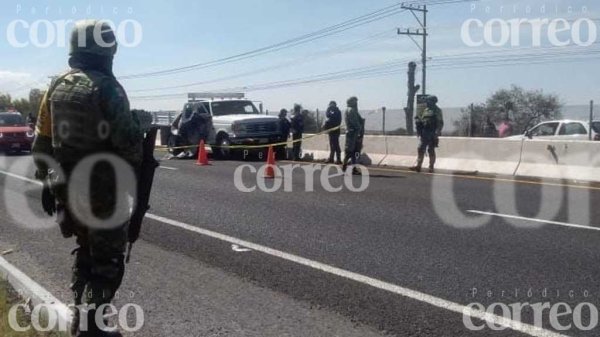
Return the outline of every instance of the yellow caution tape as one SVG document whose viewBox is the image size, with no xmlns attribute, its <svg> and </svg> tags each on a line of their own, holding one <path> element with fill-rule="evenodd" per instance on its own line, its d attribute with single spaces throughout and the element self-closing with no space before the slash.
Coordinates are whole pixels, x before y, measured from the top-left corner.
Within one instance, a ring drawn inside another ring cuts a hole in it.
<svg viewBox="0 0 600 337">
<path fill-rule="evenodd" d="M 328 129 L 316 134 L 313 134 L 309 136 L 294 140 L 276 143 L 257 145 L 230 145 L 226 146 L 218 145 L 210 145 L 211 147 L 216 148 L 239 149 L 253 149 L 264 148 L 272 146 L 280 146 L 294 143 L 309 139 L 340 129 L 341 125 L 336 127 Z M 199 145 L 194 145 L 174 147 L 169 147 L 164 145 L 160 145 L 155 147 L 156 150 L 161 150 L 170 149 L 174 150 L 183 149 L 194 149 L 199 147 Z"/>
</svg>

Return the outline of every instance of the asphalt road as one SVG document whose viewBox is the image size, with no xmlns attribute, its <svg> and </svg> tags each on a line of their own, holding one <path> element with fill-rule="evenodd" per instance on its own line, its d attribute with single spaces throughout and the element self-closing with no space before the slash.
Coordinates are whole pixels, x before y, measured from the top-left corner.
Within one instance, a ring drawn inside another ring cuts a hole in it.
<svg viewBox="0 0 600 337">
<path fill-rule="evenodd" d="M 582 226 L 598 226 L 600 190 L 581 185 L 564 185 L 558 181 L 516 182 L 496 178 L 419 174 L 390 170 L 370 170 L 367 189 L 357 193 L 344 186 L 339 192 L 327 192 L 321 182 L 321 172 L 314 174 L 314 191 L 307 191 L 305 170 L 295 169 L 292 176 L 274 180 L 291 190 L 242 192 L 236 186 L 234 176 L 240 165 L 261 166 L 261 162 L 217 161 L 211 166 L 198 167 L 191 161 L 164 161 L 155 181 L 150 219 L 146 219 L 140 243 L 136 244 L 117 305 L 133 302 L 145 309 L 145 325 L 139 336 L 527 336 L 512 329 L 471 331 L 465 327 L 463 316 L 446 305 L 537 303 L 565 303 L 573 309 L 584 302 L 600 308 L 599 230 Z M 66 303 L 70 301 L 68 287 L 73 241 L 62 239 L 50 220 L 41 215 L 27 218 L 26 208 L 39 209 L 39 186 L 0 173 L 4 194 L 0 207 L 0 250 L 15 249 L 6 258 Z M 32 168 L 17 168 L 16 161 L 30 162 L 30 157 L 0 157 L 0 170 L 32 178 Z M 574 324 L 562 333 L 571 336 L 599 336 L 600 327 L 587 332 Z M 264 180 L 246 168 L 240 177 L 248 188 Z M 534 317 L 531 307 L 524 308 L 521 320 L 533 325 Z M 548 309 L 542 316 L 543 328 L 553 332 Z M 334 187 L 345 185 L 343 176 L 330 179 Z M 238 241 L 257 245 L 248 252 L 243 245 L 231 246 Z M 589 310 L 582 310 L 582 323 L 590 323 Z M 363 178 L 350 176 L 347 180 L 359 186 Z M 467 211 L 501 213 L 505 217 L 484 215 Z M 568 314 L 559 320 L 566 325 L 575 321 Z M 535 221 L 509 217 L 528 217 Z"/>
</svg>

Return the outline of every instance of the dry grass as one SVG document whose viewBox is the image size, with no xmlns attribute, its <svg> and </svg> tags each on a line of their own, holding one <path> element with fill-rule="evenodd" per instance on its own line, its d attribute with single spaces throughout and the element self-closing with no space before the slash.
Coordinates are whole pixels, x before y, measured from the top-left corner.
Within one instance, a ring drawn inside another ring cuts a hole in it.
<svg viewBox="0 0 600 337">
<path fill-rule="evenodd" d="M 8 320 L 8 315 L 9 311 L 12 306 L 20 303 L 24 303 L 12 289 L 4 280 L 0 280 L 0 336 L 5 337 L 68 337 L 69 334 L 53 332 L 37 332 L 32 329 L 25 332 L 15 332 L 10 326 Z M 20 326 L 30 326 L 29 317 L 22 310 L 18 310 L 17 319 Z"/>
</svg>

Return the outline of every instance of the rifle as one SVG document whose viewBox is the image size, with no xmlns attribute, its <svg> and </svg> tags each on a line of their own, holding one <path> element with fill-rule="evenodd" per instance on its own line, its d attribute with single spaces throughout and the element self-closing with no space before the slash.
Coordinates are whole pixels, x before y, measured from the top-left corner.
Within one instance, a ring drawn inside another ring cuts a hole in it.
<svg viewBox="0 0 600 337">
<path fill-rule="evenodd" d="M 146 129 L 146 134 L 143 141 L 143 155 L 142 164 L 137 174 L 138 181 L 137 184 L 137 197 L 129 225 L 128 238 L 129 244 L 127 250 L 126 262 L 129 263 L 132 246 L 138 240 L 140 233 L 143 219 L 146 213 L 150 208 L 149 201 L 155 172 L 159 164 L 154 157 L 154 153 L 158 127 L 152 126 Z"/>
</svg>

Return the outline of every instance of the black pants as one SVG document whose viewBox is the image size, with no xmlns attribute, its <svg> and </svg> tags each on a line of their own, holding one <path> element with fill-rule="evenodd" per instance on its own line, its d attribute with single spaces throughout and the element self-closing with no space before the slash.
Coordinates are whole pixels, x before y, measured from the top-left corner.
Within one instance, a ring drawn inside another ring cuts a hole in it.
<svg viewBox="0 0 600 337">
<path fill-rule="evenodd" d="M 294 157 L 293 159 L 297 161 L 301 160 L 301 142 L 302 141 L 298 140 L 302 138 L 302 133 L 295 133 L 291 135 L 294 142 L 293 145 L 293 153 Z"/>
<path fill-rule="evenodd" d="M 437 141 L 437 136 L 435 132 L 436 131 L 426 130 L 421 133 L 420 142 L 418 148 L 418 153 L 417 166 L 420 168 L 422 165 L 424 160 L 425 152 L 429 153 L 429 167 L 433 169 L 436 161 L 436 154 L 435 149 Z"/>
<path fill-rule="evenodd" d="M 341 161 L 341 150 L 339 141 L 340 135 L 339 133 L 329 133 L 329 140 L 330 150 L 329 161 L 332 162 L 334 161 L 334 155 L 337 159 L 337 161 Z"/>
<path fill-rule="evenodd" d="M 361 153 L 359 152 L 347 152 L 343 161 L 343 165 L 347 165 L 349 161 L 352 165 L 356 165 L 361 155 Z"/>
</svg>

